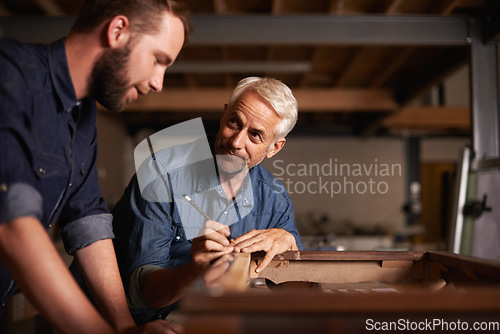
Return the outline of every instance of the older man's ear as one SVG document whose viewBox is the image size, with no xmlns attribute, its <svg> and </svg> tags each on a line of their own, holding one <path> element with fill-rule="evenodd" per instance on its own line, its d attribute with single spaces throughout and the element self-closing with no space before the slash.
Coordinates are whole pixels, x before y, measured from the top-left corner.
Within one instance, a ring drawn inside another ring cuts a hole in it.
<svg viewBox="0 0 500 334">
<path fill-rule="evenodd" d="M 271 158 L 272 157 L 280 151 L 283 147 L 286 141 L 286 139 L 284 138 L 279 138 L 281 139 L 276 140 L 271 146 L 266 155 L 267 158 Z"/>
</svg>

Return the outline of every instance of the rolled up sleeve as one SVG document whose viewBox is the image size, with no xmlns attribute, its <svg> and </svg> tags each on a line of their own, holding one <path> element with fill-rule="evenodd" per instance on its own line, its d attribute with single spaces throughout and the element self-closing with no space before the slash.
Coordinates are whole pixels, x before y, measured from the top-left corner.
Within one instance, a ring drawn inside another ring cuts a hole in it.
<svg viewBox="0 0 500 334">
<path fill-rule="evenodd" d="M 95 242 L 101 240 L 114 238 L 112 223 L 112 214 L 98 214 L 81 218 L 63 226 L 61 230 L 62 237 L 66 251 L 71 254 L 76 250 L 86 247 Z"/>
<path fill-rule="evenodd" d="M 149 307 L 143 296 L 142 291 L 144 287 L 146 279 L 154 272 L 163 268 L 156 266 L 150 265 L 146 265 L 136 269 L 130 276 L 130 281 L 127 298 L 129 306 L 136 309 L 145 308 Z"/>
<path fill-rule="evenodd" d="M 0 183 L 0 223 L 8 222 L 21 217 L 30 216 L 40 220 L 42 216 L 42 206 L 43 202 L 41 194 L 32 185 L 24 183 L 14 183 L 9 185 L 6 183 Z"/>
</svg>

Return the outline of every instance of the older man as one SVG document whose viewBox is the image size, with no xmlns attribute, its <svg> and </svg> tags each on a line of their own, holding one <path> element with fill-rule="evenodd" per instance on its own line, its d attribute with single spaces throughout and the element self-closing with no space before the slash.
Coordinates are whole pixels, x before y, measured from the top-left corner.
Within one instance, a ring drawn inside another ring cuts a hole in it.
<svg viewBox="0 0 500 334">
<path fill-rule="evenodd" d="M 113 249 L 112 218 L 100 193 L 95 164 L 97 157 L 96 130 L 96 101 L 111 110 L 120 111 L 130 102 L 151 91 L 161 92 L 166 68 L 174 62 L 189 34 L 190 26 L 186 10 L 176 0 L 110 0 L 106 1 L 86 0 L 75 23 L 68 36 L 48 45 L 34 45 L 6 39 L 0 41 L 0 162 L 0 317 L 18 286 L 39 311 L 60 333 L 104 333 L 133 331 L 136 327 L 128 308 Z M 46 232 L 58 220 L 66 250 L 76 258 L 101 314 L 92 305 L 79 288 L 67 269 Z M 153 330 L 168 330 L 164 321 L 147 327 Z"/>
<path fill-rule="evenodd" d="M 173 190 L 172 201 L 161 202 L 146 200 L 136 176 L 131 181 L 122 198 L 113 210 L 116 239 L 115 243 L 120 270 L 128 295 L 129 303 L 140 321 L 164 316 L 173 306 L 168 307 L 182 296 L 182 289 L 191 283 L 214 259 L 231 252 L 247 252 L 264 251 L 268 253 L 256 271 L 262 271 L 275 255 L 288 250 L 301 248 L 300 239 L 294 223 L 293 206 L 290 197 L 271 173 L 259 164 L 263 159 L 272 157 L 282 149 L 286 141 L 285 137 L 297 121 L 297 103 L 290 89 L 280 81 L 269 78 L 250 77 L 239 82 L 224 110 L 220 123 L 220 129 L 212 147 L 219 173 L 212 176 L 203 173 L 213 161 L 200 162 L 179 171 L 169 172 L 169 185 L 203 190 L 204 198 L 198 193 L 191 195 L 199 204 L 202 200 L 210 218 L 194 240 L 187 230 L 197 218 L 204 218 Z M 161 160 L 161 155 L 157 155 L 155 160 Z"/>
</svg>

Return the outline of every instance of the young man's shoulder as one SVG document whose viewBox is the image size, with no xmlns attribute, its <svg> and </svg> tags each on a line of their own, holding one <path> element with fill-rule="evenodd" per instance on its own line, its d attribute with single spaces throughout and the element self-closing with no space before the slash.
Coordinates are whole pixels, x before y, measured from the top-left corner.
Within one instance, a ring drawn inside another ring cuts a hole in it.
<svg viewBox="0 0 500 334">
<path fill-rule="evenodd" d="M 24 61 L 28 59 L 33 60 L 40 60 L 44 58 L 43 56 L 46 52 L 47 48 L 47 44 L 33 44 L 19 41 L 15 39 L 9 38 L 0 38 L 0 57 L 11 60 L 11 61 L 16 63 Z"/>
<path fill-rule="evenodd" d="M 37 82 L 36 78 L 45 77 L 48 70 L 47 45 L 43 44 L 32 44 L 21 42 L 17 40 L 8 38 L 0 39 L 0 72 L 2 77 L 9 78 L 10 85 L 21 84 L 21 82 Z M 39 73 L 41 69 L 43 73 Z"/>
<path fill-rule="evenodd" d="M 15 39 L 9 38 L 0 38 L 0 50 L 4 53 L 15 53 L 30 47 L 30 44 L 25 43 Z"/>
</svg>

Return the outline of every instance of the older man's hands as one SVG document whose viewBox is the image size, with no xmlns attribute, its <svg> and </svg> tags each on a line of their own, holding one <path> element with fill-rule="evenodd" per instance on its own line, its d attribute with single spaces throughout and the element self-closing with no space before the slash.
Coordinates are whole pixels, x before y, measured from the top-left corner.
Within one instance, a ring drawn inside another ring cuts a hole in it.
<svg viewBox="0 0 500 334">
<path fill-rule="evenodd" d="M 193 262 L 202 267 L 206 267 L 214 260 L 225 254 L 231 253 L 234 249 L 233 245 L 229 242 L 228 238 L 230 235 L 230 231 L 228 226 L 227 226 L 211 220 L 206 222 L 204 227 L 200 232 L 198 237 L 193 239 L 191 251 Z"/>
<path fill-rule="evenodd" d="M 214 260 L 226 254 L 233 252 L 251 253 L 258 251 L 265 251 L 266 255 L 263 260 L 256 269 L 256 273 L 262 271 L 271 261 L 275 255 L 282 253 L 288 250 L 298 250 L 294 236 L 288 232 L 282 229 L 276 228 L 261 230 L 253 230 L 245 234 L 238 237 L 231 242 L 227 239 L 230 235 L 229 227 L 214 221 L 207 221 L 204 228 L 200 231 L 199 236 L 193 240 L 191 251 L 193 262 L 200 266 L 205 268 Z"/>
<path fill-rule="evenodd" d="M 265 251 L 266 254 L 263 260 L 257 267 L 255 271 L 258 272 L 262 271 L 271 261 L 275 255 L 282 253 L 288 250 L 298 250 L 294 236 L 285 230 L 277 228 L 271 228 L 273 229 L 257 230 L 253 230 L 239 237 L 234 240 L 234 252 L 238 252 L 249 253 L 259 251 Z"/>
</svg>

